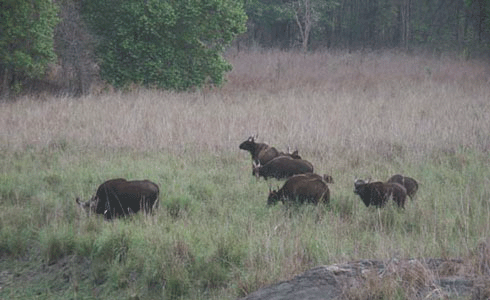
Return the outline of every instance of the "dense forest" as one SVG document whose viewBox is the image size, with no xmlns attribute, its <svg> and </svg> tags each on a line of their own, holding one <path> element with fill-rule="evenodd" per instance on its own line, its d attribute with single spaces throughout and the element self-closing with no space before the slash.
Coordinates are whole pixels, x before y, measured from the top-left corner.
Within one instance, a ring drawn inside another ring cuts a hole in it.
<svg viewBox="0 0 490 300">
<path fill-rule="evenodd" d="M 354 50 L 365 49 L 429 47 L 441 51 L 486 48 L 487 52 L 490 39 L 490 1 L 482 0 L 475 1 L 471 0 L 369 0 L 365 1 L 357 0 L 277 0 L 263 1 L 247 1 L 246 10 L 249 18 L 247 33 L 242 37 L 249 45 L 254 43 L 264 47 L 280 47 L 286 49 L 301 47 L 306 51 L 329 48 Z"/>
<path fill-rule="evenodd" d="M 3 98 L 23 93 L 44 91 L 73 95 L 89 94 L 97 86 L 105 85 L 118 88 L 139 85 L 166 89 L 185 90 L 223 84 L 224 76 L 232 67 L 223 56 L 231 46 L 238 51 L 276 49 L 308 52 L 333 50 L 362 51 L 397 49 L 409 52 L 420 50 L 433 55 L 452 53 L 464 59 L 477 58 L 488 58 L 490 50 L 490 0 L 262 0 L 192 1 L 184 2 L 152 0 L 139 1 L 59 0 L 25 0 L 19 1 L 1 0 L 0 29 L 0 94 Z"/>
</svg>

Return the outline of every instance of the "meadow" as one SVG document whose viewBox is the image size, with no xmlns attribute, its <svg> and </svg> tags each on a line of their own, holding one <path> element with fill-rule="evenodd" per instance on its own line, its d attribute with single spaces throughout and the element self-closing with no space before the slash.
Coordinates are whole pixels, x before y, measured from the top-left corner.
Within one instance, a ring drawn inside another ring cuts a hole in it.
<svg viewBox="0 0 490 300">
<path fill-rule="evenodd" d="M 488 62 L 392 52 L 324 52 L 305 55 L 275 51 L 252 51 L 227 54 L 234 67 L 224 87 L 184 93 L 135 88 L 124 92 L 95 91 L 83 98 L 31 96 L 0 104 L 0 299 L 236 299 L 263 287 L 292 277 L 315 266 L 366 259 L 419 258 L 458 258 L 466 261 L 468 275 L 489 272 L 490 244 L 490 68 Z M 330 184 L 331 201 L 329 205 L 287 207 L 280 203 L 269 208 L 266 204 L 269 188 L 282 186 L 282 181 L 254 179 L 250 154 L 238 148 L 238 144 L 257 133 L 259 139 L 285 152 L 289 147 L 314 164 L 316 174 L 331 174 L 336 183 Z M 75 205 L 75 198 L 89 199 L 104 180 L 116 177 L 152 180 L 160 186 L 160 209 L 150 216 L 136 215 L 130 218 L 108 222 L 97 216 L 88 216 Z M 418 179 L 420 186 L 415 202 L 408 200 L 404 210 L 389 205 L 383 209 L 367 208 L 353 191 L 354 178 L 387 179 L 396 172 Z M 413 294 L 399 282 L 376 298 L 413 298 Z"/>
</svg>

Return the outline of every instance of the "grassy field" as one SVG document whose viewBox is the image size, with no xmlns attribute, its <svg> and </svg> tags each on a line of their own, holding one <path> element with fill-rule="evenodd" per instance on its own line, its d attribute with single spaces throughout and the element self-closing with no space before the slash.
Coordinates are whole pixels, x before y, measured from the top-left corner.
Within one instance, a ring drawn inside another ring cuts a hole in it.
<svg viewBox="0 0 490 300">
<path fill-rule="evenodd" d="M 125 93 L 105 93 L 78 98 L 39 96 L 0 104 L 0 299 L 236 299 L 267 285 L 288 279 L 314 266 L 363 259 L 418 258 L 462 258 L 467 262 L 467 274 L 487 272 L 482 266 L 490 264 L 490 244 L 490 68 L 486 62 L 407 55 L 399 53 L 319 53 L 307 55 L 279 52 L 230 53 L 233 69 L 224 88 L 190 93 L 177 93 L 138 89 Z M 252 134 L 283 151 L 290 147 L 312 163 L 319 174 L 328 173 L 333 177 L 330 206 L 266 207 L 269 185 L 275 188 L 283 182 L 252 178 L 250 155 L 237 146 Z M 102 181 L 115 177 L 152 180 L 160 186 L 160 209 L 149 218 L 141 215 L 109 222 L 81 212 L 75 204 L 75 197 L 89 199 Z M 367 208 L 353 192 L 354 177 L 385 180 L 397 172 L 418 179 L 420 187 L 416 200 L 408 202 L 404 211 L 391 205 L 379 210 Z M 401 283 L 392 287 L 400 299 L 411 296 Z"/>
</svg>

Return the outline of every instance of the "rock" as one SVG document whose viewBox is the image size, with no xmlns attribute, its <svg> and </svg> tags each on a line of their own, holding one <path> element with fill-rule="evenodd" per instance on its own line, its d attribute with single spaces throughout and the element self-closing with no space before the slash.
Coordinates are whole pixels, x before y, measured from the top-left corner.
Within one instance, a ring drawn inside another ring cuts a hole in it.
<svg viewBox="0 0 490 300">
<path fill-rule="evenodd" d="M 293 280 L 281 282 L 266 288 L 261 289 L 243 298 L 249 300 L 257 300 L 261 299 L 276 300 L 287 300 L 300 299 L 304 300 L 323 299 L 335 299 L 342 291 L 339 283 L 334 272 L 323 266 L 321 266 L 310 270 L 294 278 Z"/>
<path fill-rule="evenodd" d="M 425 259 L 411 259 L 403 260 L 393 259 L 385 262 L 376 260 L 364 260 L 342 264 L 316 267 L 294 277 L 293 279 L 262 288 L 246 296 L 241 300 L 320 300 L 353 298 L 358 299 L 377 299 L 376 295 L 388 295 L 396 289 L 403 289 L 407 297 L 414 298 L 437 299 L 451 297 L 476 297 L 480 299 L 482 294 L 487 295 L 490 291 L 483 289 L 481 282 L 490 282 L 490 276 L 474 276 L 470 274 L 465 274 L 465 263 L 461 260 Z M 391 284 L 382 284 L 391 279 Z M 394 289 L 386 291 L 386 287 Z"/>
</svg>

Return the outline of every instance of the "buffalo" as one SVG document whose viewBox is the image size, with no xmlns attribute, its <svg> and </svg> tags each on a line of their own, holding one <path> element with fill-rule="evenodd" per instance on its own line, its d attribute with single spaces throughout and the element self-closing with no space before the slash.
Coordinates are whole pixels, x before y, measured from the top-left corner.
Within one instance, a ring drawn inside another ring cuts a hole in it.
<svg viewBox="0 0 490 300">
<path fill-rule="evenodd" d="M 255 140 L 257 136 L 250 136 L 247 140 L 243 142 L 239 145 L 239 149 L 245 150 L 250 152 L 253 162 L 258 161 L 262 165 L 264 165 L 273 159 L 279 156 L 288 156 L 294 159 L 302 159 L 297 150 L 291 153 L 289 149 L 287 153 L 279 151 L 274 147 L 270 146 L 265 143 L 256 143 Z"/>
<path fill-rule="evenodd" d="M 264 143 L 256 143 L 255 140 L 256 136 L 251 136 L 247 140 L 243 142 L 239 145 L 239 149 L 245 150 L 250 152 L 253 161 L 259 161 L 263 165 L 276 157 L 280 155 L 280 152 L 275 148 L 268 145 Z"/>
<path fill-rule="evenodd" d="M 76 200 L 77 204 L 88 212 L 104 215 L 105 219 L 111 220 L 115 217 L 125 216 L 136 213 L 143 208 L 145 214 L 151 213 L 153 208 L 158 205 L 159 188 L 158 185 L 148 180 L 128 181 L 122 178 L 117 178 L 106 181 L 100 185 L 92 199 L 86 202 L 82 202 L 78 197 Z"/>
<path fill-rule="evenodd" d="M 401 185 L 397 183 L 390 182 L 384 183 L 379 181 L 377 182 L 373 182 L 357 179 L 354 184 L 354 193 L 360 196 L 361 199 L 368 208 L 371 205 L 378 207 L 383 207 L 391 197 L 399 207 L 404 208 L 406 200 L 407 192 L 405 188 Z"/>
<path fill-rule="evenodd" d="M 387 182 L 392 183 L 396 183 L 400 184 L 405 187 L 408 196 L 413 200 L 413 199 L 415 195 L 418 190 L 418 184 L 416 180 L 415 179 L 398 174 L 396 174 L 389 178 Z"/>
<path fill-rule="evenodd" d="M 304 176 L 311 179 L 315 179 L 322 180 L 326 183 L 334 183 L 333 177 L 332 176 L 327 174 L 319 175 L 315 173 L 306 173 L 302 174 L 298 174 Z"/>
<path fill-rule="evenodd" d="M 288 156 L 280 156 L 273 159 L 264 165 L 261 165 L 259 161 L 253 162 L 253 174 L 258 178 L 261 176 L 266 179 L 270 178 L 283 179 L 288 178 L 294 175 L 300 174 L 311 173 L 314 171 L 313 166 L 310 162 L 302 159 L 295 159 Z"/>
<path fill-rule="evenodd" d="M 311 203 L 315 204 L 321 203 L 328 204 L 330 199 L 330 192 L 327 183 L 322 179 L 326 177 L 312 173 L 307 174 L 301 174 L 293 176 L 286 181 L 281 189 L 272 191 L 269 192 L 268 200 L 267 202 L 269 206 L 277 203 L 280 199 L 284 204 L 287 201 L 296 201 L 300 203 Z"/>
</svg>

